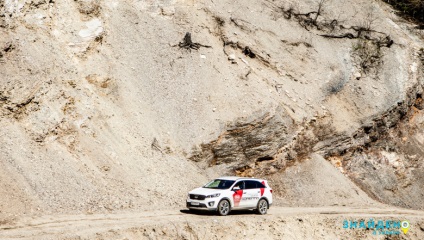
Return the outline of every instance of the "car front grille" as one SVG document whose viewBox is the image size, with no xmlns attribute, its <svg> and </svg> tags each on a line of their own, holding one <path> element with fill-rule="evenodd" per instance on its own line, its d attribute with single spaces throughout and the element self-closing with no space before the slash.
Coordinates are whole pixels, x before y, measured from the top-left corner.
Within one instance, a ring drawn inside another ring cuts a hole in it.
<svg viewBox="0 0 424 240">
<path fill-rule="evenodd" d="M 206 196 L 202 195 L 192 194 L 190 194 L 190 199 L 199 200 L 204 200 Z"/>
</svg>

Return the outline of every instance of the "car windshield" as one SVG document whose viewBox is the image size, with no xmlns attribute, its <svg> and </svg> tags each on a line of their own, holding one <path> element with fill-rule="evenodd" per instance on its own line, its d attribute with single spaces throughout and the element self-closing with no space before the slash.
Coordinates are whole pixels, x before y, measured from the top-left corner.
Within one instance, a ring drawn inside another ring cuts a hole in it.
<svg viewBox="0 0 424 240">
<path fill-rule="evenodd" d="M 231 187 L 235 181 L 229 180 L 215 179 L 204 186 L 203 188 L 220 189 L 227 189 Z"/>
</svg>

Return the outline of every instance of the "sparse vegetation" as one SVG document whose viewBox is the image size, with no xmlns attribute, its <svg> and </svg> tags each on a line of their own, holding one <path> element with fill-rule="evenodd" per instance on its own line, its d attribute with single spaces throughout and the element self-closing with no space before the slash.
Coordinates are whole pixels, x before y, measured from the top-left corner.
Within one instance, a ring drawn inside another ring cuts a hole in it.
<svg viewBox="0 0 424 240">
<path fill-rule="evenodd" d="M 420 24 L 419 28 L 424 29 L 424 0 L 382 0 L 385 2 L 391 5 L 396 9 L 398 10 L 400 15 L 416 22 Z"/>
<path fill-rule="evenodd" d="M 302 13 L 297 5 L 292 5 L 286 7 L 270 2 L 272 8 L 277 13 L 287 19 L 292 19 L 298 22 L 305 29 L 325 38 L 334 39 L 357 39 L 357 43 L 353 47 L 353 53 L 358 59 L 360 67 L 364 73 L 369 73 L 371 69 L 375 69 L 381 62 L 382 53 L 381 49 L 384 47 L 390 48 L 394 43 L 391 37 L 387 34 L 376 30 L 378 18 L 378 15 L 373 7 L 370 7 L 363 12 L 362 17 L 358 19 L 356 25 L 350 25 L 346 26 L 342 22 L 338 20 L 340 16 L 336 18 L 326 18 L 322 16 L 327 4 L 329 3 L 329 0 L 318 0 L 316 10 L 305 13 Z M 343 83 L 332 85 L 327 89 L 330 94 L 336 93 L 342 89 Z"/>
<path fill-rule="evenodd" d="M 360 20 L 359 26 L 358 30 L 361 30 L 365 32 L 369 32 L 373 30 L 375 23 L 378 19 L 375 13 L 375 9 L 373 7 L 369 7 L 365 13 L 365 17 Z M 361 33 L 361 31 L 358 32 Z"/>
<path fill-rule="evenodd" d="M 353 50 L 353 54 L 359 58 L 360 69 L 361 68 L 363 72 L 368 73 L 371 69 L 376 67 L 380 64 L 380 60 L 382 56 L 381 50 L 378 44 L 374 44 L 372 41 L 368 41 L 363 39 L 359 39 L 355 45 L 354 43 Z"/>
<path fill-rule="evenodd" d="M 297 20 L 300 25 L 309 31 L 313 28 L 320 30 L 327 28 L 333 29 L 335 24 L 336 25 L 338 21 L 335 19 L 330 21 L 324 20 L 318 20 L 319 18 L 325 10 L 325 7 L 329 0 L 318 0 L 315 11 L 311 11 L 306 13 L 302 13 L 299 9 L 299 5 L 291 5 L 288 7 L 279 6 L 272 3 L 273 4 L 273 8 L 285 18 L 287 19 L 291 19 L 293 18 Z"/>
</svg>

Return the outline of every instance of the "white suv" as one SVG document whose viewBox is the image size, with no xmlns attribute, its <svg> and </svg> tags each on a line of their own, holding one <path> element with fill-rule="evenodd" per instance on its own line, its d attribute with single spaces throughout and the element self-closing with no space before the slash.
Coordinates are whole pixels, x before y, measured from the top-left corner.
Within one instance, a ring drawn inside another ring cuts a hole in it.
<svg viewBox="0 0 424 240">
<path fill-rule="evenodd" d="M 272 203 L 272 190 L 266 180 L 253 178 L 229 177 L 220 177 L 208 183 L 204 186 L 193 190 L 189 192 L 187 200 L 187 207 L 191 210 L 206 210 L 217 211 L 219 215 L 226 216 L 231 210 L 248 209 L 255 209 L 260 214 L 266 214 L 268 209 Z"/>
</svg>

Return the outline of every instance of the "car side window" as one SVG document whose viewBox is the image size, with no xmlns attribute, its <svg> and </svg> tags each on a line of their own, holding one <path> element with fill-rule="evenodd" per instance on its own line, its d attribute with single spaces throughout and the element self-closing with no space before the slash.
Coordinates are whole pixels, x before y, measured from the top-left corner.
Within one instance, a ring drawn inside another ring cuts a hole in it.
<svg viewBox="0 0 424 240">
<path fill-rule="evenodd" d="M 252 189 L 261 188 L 265 188 L 265 186 L 261 183 L 257 181 L 246 181 L 246 189 Z"/>
<path fill-rule="evenodd" d="M 260 182 L 256 182 L 257 184 L 257 188 L 266 188 L 266 186 Z"/>
<path fill-rule="evenodd" d="M 256 181 L 246 181 L 246 182 L 245 186 L 246 184 L 246 189 L 253 189 L 257 188 Z"/>
<path fill-rule="evenodd" d="M 239 187 L 241 189 L 245 189 L 245 185 L 244 181 L 241 181 L 237 183 L 234 187 Z"/>
</svg>

